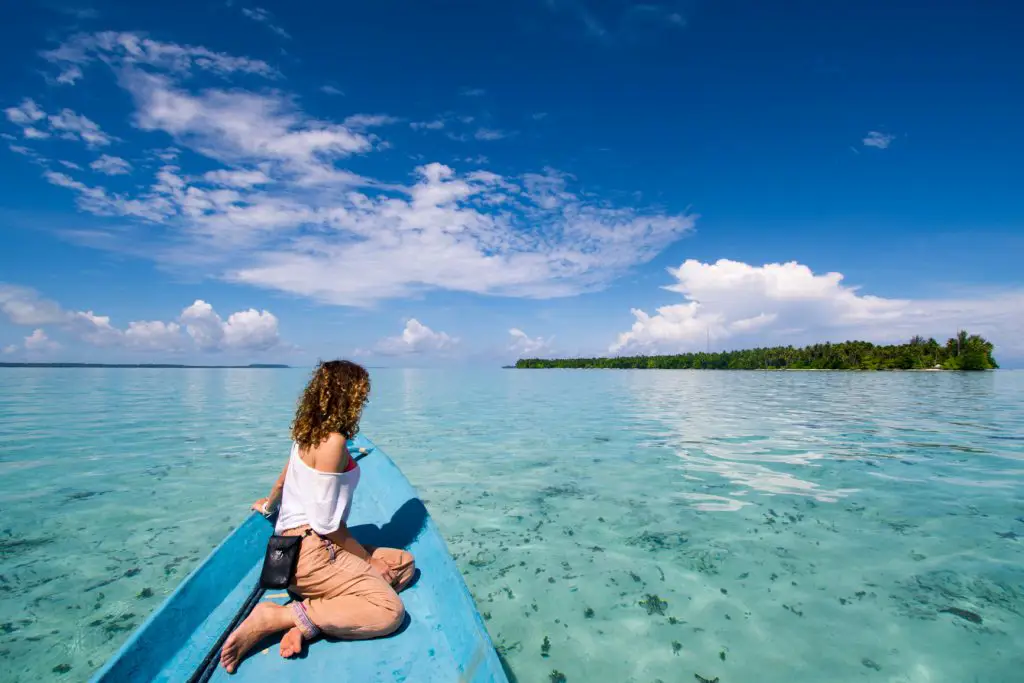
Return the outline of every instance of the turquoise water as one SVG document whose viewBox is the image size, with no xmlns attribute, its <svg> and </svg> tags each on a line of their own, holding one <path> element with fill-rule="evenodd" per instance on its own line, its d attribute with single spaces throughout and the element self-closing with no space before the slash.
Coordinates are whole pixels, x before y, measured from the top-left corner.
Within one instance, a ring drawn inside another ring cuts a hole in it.
<svg viewBox="0 0 1024 683">
<path fill-rule="evenodd" d="M 394 458 L 420 492 L 446 538 L 497 644 L 520 682 L 545 682 L 556 669 L 569 681 L 695 682 L 695 674 L 724 683 L 855 681 L 932 683 L 1020 681 L 1024 658 L 1024 374 L 635 371 L 483 371 L 377 370 L 363 431 Z M 249 502 L 264 493 L 288 455 L 288 420 L 307 373 L 296 370 L 105 370 L 13 369 L 0 372 L 0 681 L 84 680 L 246 513 Z"/>
</svg>

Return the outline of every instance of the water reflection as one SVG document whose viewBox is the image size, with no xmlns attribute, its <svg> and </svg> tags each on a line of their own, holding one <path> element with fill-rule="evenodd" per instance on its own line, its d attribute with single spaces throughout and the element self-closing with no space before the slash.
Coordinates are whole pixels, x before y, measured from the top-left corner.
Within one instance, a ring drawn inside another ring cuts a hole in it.
<svg viewBox="0 0 1024 683">
<path fill-rule="evenodd" d="M 933 683 L 969 680 L 984 661 L 986 681 L 1017 681 L 1019 669 L 1003 655 L 1024 650 L 1019 491 L 1024 450 L 1024 373 L 971 378 L 948 375 L 840 373 L 617 372 L 373 370 L 374 392 L 362 428 L 393 457 L 419 491 L 484 614 L 489 633 L 520 680 L 546 680 L 555 668 L 571 680 L 690 680 L 695 671 L 709 679 L 807 682 L 853 680 L 882 671 L 895 681 L 927 670 Z M 9 625 L 0 680 L 48 680 L 56 666 L 72 665 L 68 678 L 84 679 L 245 513 L 253 497 L 263 494 L 287 456 L 288 426 L 307 371 L 76 371 L 61 374 L 33 371 L 0 385 L 0 488 L 7 513 L 0 537 L 0 574 L 14 587 L 0 605 L 0 623 Z M 952 605 L 979 614 L 982 625 L 941 611 Z M 539 655 L 545 637 L 552 643 L 548 658 Z"/>
</svg>

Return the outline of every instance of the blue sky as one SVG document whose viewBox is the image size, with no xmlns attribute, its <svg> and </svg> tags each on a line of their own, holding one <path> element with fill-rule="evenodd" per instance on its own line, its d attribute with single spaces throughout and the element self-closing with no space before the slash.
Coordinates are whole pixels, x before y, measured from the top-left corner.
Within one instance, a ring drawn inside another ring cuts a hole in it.
<svg viewBox="0 0 1024 683">
<path fill-rule="evenodd" d="M 944 339 L 963 326 L 991 337 L 1002 360 L 1024 359 L 1024 205 L 1020 201 L 1024 52 L 1014 35 L 1024 13 L 1015 3 L 920 2 L 604 2 L 528 0 L 518 3 L 246 3 L 64 3 L 53 0 L 16 8 L 0 31 L 0 347 L 3 359 L 306 363 L 318 357 L 348 356 L 387 365 L 512 361 L 521 355 L 643 353 L 828 340 L 898 341 L 919 333 Z"/>
</svg>

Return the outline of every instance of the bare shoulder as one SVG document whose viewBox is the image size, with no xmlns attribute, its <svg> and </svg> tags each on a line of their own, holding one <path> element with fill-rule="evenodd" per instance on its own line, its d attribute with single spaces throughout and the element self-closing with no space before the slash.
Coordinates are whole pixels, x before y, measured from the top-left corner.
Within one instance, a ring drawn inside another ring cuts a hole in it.
<svg viewBox="0 0 1024 683">
<path fill-rule="evenodd" d="M 348 464 L 350 457 L 345 438 L 340 433 L 331 433 L 326 440 L 322 442 L 311 451 L 313 468 L 323 472 L 342 473 Z"/>
</svg>

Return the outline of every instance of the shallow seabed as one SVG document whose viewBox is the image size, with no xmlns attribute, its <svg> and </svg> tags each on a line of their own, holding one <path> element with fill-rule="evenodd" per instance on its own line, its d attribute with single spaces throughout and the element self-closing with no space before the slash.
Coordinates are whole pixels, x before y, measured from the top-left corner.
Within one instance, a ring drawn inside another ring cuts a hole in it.
<svg viewBox="0 0 1024 683">
<path fill-rule="evenodd" d="M 692 682 L 699 676 L 722 683 L 862 681 L 909 682 L 1019 682 L 1024 659 L 1024 374 L 647 371 L 484 371 L 377 370 L 363 431 L 398 462 L 424 497 L 476 599 L 493 639 L 518 681 L 579 681 Z M 0 681 L 84 680 L 244 515 L 249 501 L 264 493 L 288 455 L 287 422 L 307 373 L 296 370 L 213 370 L 18 369 L 0 371 Z"/>
</svg>

